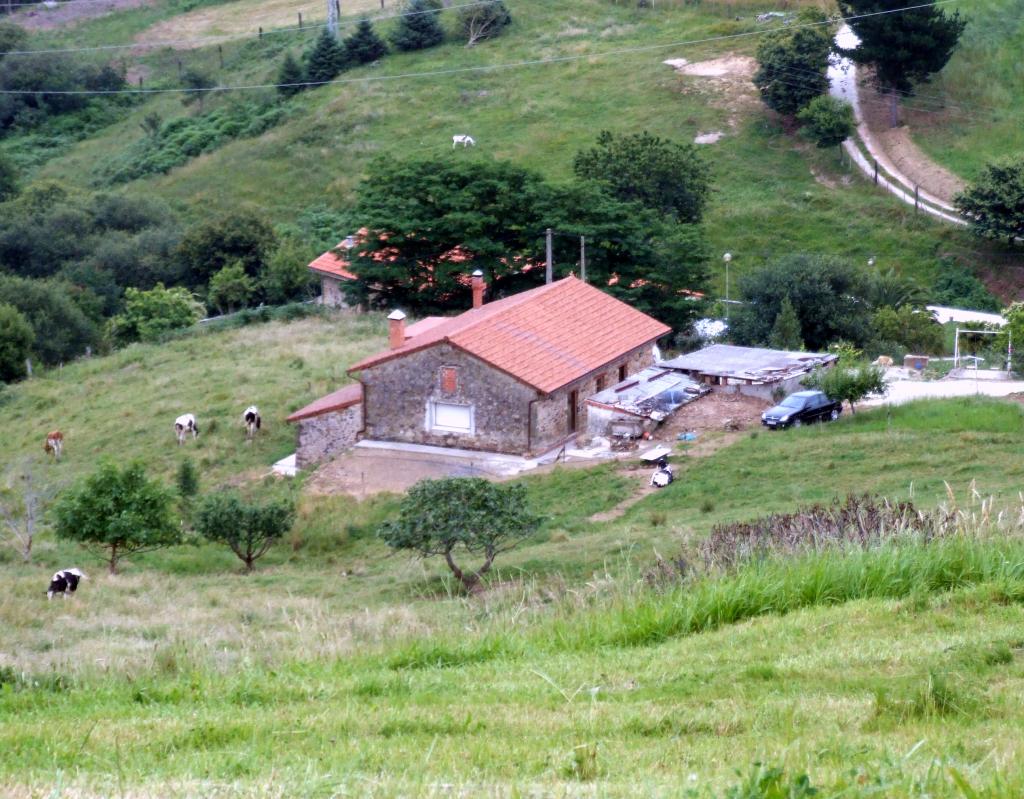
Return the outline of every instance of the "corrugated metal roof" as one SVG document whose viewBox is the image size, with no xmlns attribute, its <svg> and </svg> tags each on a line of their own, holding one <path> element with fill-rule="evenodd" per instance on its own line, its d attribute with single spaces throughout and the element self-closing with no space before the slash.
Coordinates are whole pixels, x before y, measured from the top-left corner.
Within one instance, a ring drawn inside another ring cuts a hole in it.
<svg viewBox="0 0 1024 799">
<path fill-rule="evenodd" d="M 837 358 L 835 354 L 785 351 L 720 344 L 716 344 L 660 363 L 661 366 L 682 371 L 695 372 L 712 376 L 771 382 L 793 374 L 809 371 L 817 366 L 834 362 Z"/>
</svg>

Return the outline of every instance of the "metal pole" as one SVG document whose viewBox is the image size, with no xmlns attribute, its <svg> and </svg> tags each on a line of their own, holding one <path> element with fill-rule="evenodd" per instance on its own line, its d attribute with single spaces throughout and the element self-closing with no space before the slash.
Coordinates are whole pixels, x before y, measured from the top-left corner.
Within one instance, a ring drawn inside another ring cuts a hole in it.
<svg viewBox="0 0 1024 799">
<path fill-rule="evenodd" d="M 956 369 L 958 365 L 959 353 L 959 340 L 960 330 L 958 326 L 955 330 L 954 360 L 954 364 L 953 368 Z"/>
<path fill-rule="evenodd" d="M 553 278 L 553 230 L 549 227 L 546 231 L 546 262 L 545 283 L 550 284 Z"/>
<path fill-rule="evenodd" d="M 586 274 L 586 259 L 585 240 L 585 236 L 581 234 L 580 239 L 580 258 L 581 280 L 585 283 L 587 279 Z"/>
<path fill-rule="evenodd" d="M 1006 371 L 1010 372 L 1012 368 L 1012 330 L 1008 330 L 1008 341 L 1007 358 Z"/>
</svg>

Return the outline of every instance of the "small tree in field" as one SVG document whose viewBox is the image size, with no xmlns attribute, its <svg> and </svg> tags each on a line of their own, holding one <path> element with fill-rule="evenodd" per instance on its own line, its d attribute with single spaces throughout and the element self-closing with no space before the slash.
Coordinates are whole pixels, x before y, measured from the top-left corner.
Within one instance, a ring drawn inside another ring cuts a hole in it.
<svg viewBox="0 0 1024 799">
<path fill-rule="evenodd" d="M 461 9 L 459 16 L 459 23 L 467 42 L 466 46 L 471 47 L 480 41 L 498 36 L 512 21 L 510 13 L 502 0 L 489 0 L 489 2 L 480 3 Z"/>
<path fill-rule="evenodd" d="M 823 391 L 829 398 L 841 402 L 848 402 L 852 413 L 855 413 L 855 404 L 871 394 L 884 393 L 886 389 L 883 370 L 864 361 L 855 365 L 841 359 L 833 368 L 823 370 L 817 369 L 802 382 L 805 386 Z"/>
<path fill-rule="evenodd" d="M 836 98 L 824 94 L 813 100 L 797 114 L 806 135 L 814 141 L 819 148 L 825 149 L 838 146 L 854 132 L 854 118 L 852 106 Z"/>
<path fill-rule="evenodd" d="M 117 573 L 118 565 L 124 557 L 177 544 L 181 539 L 180 526 L 171 513 L 173 494 L 157 481 L 148 479 L 141 463 L 130 463 L 122 469 L 108 462 L 62 498 L 55 507 L 55 531 L 57 536 L 102 552 L 111 574 Z"/>
<path fill-rule="evenodd" d="M 56 492 L 56 486 L 40 481 L 36 475 L 36 465 L 29 459 L 21 467 L 9 469 L 4 482 L 0 484 L 0 513 L 9 535 L 7 542 L 18 551 L 25 563 L 30 562 L 35 535 L 43 522 L 43 513 L 46 506 Z"/>
<path fill-rule="evenodd" d="M 302 67 L 291 53 L 286 53 L 277 76 L 277 92 L 285 97 L 291 97 L 307 88 L 303 85 L 305 78 Z"/>
<path fill-rule="evenodd" d="M 291 503 L 280 501 L 261 505 L 247 502 L 234 493 L 222 492 L 203 497 L 195 513 L 194 526 L 198 533 L 211 542 L 227 544 L 240 560 L 245 564 L 247 573 L 253 570 L 255 561 L 261 557 L 290 529 L 294 519 L 294 511 Z"/>
<path fill-rule="evenodd" d="M 435 480 L 423 480 L 412 487 L 401 503 L 399 518 L 382 526 L 378 534 L 391 548 L 410 550 L 424 557 L 442 555 L 454 575 L 468 592 L 474 593 L 480 590 L 480 580 L 490 570 L 497 555 L 511 549 L 538 529 L 541 520 L 527 508 L 525 487 L 521 485 L 498 485 L 481 478 L 446 478 Z M 484 562 L 476 571 L 465 571 L 455 563 L 454 554 L 457 549 L 483 556 Z"/>
<path fill-rule="evenodd" d="M 972 232 L 981 237 L 1013 243 L 1017 239 L 1024 238 L 1024 157 L 987 164 L 975 182 L 954 198 L 957 209 L 969 220 Z"/>
<path fill-rule="evenodd" d="M 354 32 L 344 40 L 344 49 L 348 62 L 355 64 L 364 64 L 376 61 L 388 54 L 388 48 L 385 42 L 376 33 L 370 20 L 364 18 L 358 23 Z"/>
<path fill-rule="evenodd" d="M 801 350 L 804 345 L 801 333 L 800 322 L 792 303 L 787 294 L 782 301 L 780 309 L 774 323 L 769 341 L 770 346 L 776 349 L 795 351 Z"/>
<path fill-rule="evenodd" d="M 395 30 L 392 34 L 391 41 L 399 51 L 412 51 L 429 48 L 442 43 L 444 39 L 444 31 L 438 19 L 441 6 L 439 0 L 409 0 Z"/>
<path fill-rule="evenodd" d="M 188 105 L 194 102 L 198 104 L 198 111 L 202 112 L 206 98 L 217 85 L 216 80 L 211 76 L 197 69 L 187 69 L 182 76 L 182 84 L 185 90 L 184 103 Z"/>
</svg>

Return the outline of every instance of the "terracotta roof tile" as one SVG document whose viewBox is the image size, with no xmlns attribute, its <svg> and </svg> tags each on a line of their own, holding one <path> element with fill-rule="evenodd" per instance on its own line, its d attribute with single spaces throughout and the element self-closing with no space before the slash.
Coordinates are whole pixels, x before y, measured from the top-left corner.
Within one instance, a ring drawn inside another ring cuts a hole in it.
<svg viewBox="0 0 1024 799">
<path fill-rule="evenodd" d="M 294 422 L 324 414 L 330 412 L 344 409 L 362 402 L 362 384 L 355 383 L 346 386 L 332 393 L 318 399 L 287 417 L 287 422 Z"/>
<path fill-rule="evenodd" d="M 543 392 L 549 393 L 670 332 L 669 327 L 594 287 L 570 277 L 465 312 L 421 332 L 402 346 L 367 358 L 350 368 L 352 373 L 442 342 L 458 347 Z"/>
<path fill-rule="evenodd" d="M 331 250 L 322 254 L 312 261 L 307 267 L 311 270 L 341 278 L 347 280 L 356 280 L 356 275 L 349 271 L 350 261 L 337 255 L 335 250 Z M 338 248 L 345 246 L 345 241 L 338 244 Z"/>
</svg>

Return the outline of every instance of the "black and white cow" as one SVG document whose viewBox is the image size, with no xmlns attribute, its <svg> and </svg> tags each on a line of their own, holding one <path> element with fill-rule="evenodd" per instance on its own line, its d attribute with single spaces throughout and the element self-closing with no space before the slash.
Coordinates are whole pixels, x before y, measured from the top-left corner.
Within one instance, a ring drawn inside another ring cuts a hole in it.
<svg viewBox="0 0 1024 799">
<path fill-rule="evenodd" d="M 188 433 L 191 433 L 194 440 L 198 436 L 199 431 L 194 414 L 188 413 L 180 416 L 175 420 L 174 427 L 178 444 L 181 445 L 185 440 Z"/>
<path fill-rule="evenodd" d="M 245 426 L 247 434 L 247 438 L 252 439 L 261 427 L 261 417 L 258 409 L 255 405 L 247 407 L 243 415 L 243 422 Z"/>
<path fill-rule="evenodd" d="M 58 571 L 53 575 L 47 592 L 48 600 L 52 600 L 53 595 L 60 593 L 66 599 L 68 595 L 75 592 L 81 580 L 86 579 L 86 575 L 77 568 L 71 568 Z"/>
</svg>

